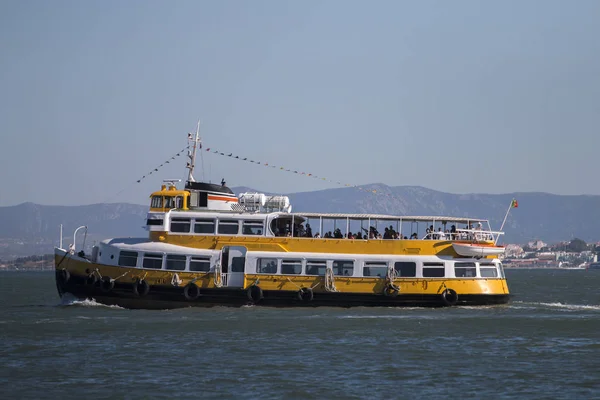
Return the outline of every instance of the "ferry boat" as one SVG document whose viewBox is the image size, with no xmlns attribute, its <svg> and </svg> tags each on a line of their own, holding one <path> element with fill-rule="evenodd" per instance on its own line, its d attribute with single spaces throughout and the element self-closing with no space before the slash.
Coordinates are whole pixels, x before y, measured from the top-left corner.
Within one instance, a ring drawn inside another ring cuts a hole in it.
<svg viewBox="0 0 600 400">
<path fill-rule="evenodd" d="M 195 135 L 188 135 L 188 178 L 183 188 L 177 188 L 177 181 L 165 181 L 160 190 L 151 194 L 146 223 L 148 238 L 111 238 L 94 245 L 89 254 L 75 248 L 76 233 L 69 249 L 55 248 L 56 285 L 60 296 L 70 295 L 82 299 L 93 299 L 100 303 L 128 308 L 163 309 L 197 306 L 239 306 L 250 305 L 279 307 L 350 306 L 471 306 L 508 303 L 510 295 L 500 257 L 505 247 L 496 245 L 501 232 L 492 231 L 486 219 L 438 216 L 401 216 L 370 214 L 339 214 L 310 212 L 294 212 L 287 196 L 270 196 L 260 193 L 242 193 L 237 196 L 224 184 L 197 182 L 194 178 L 194 166 L 197 150 L 201 148 L 198 130 Z"/>
</svg>

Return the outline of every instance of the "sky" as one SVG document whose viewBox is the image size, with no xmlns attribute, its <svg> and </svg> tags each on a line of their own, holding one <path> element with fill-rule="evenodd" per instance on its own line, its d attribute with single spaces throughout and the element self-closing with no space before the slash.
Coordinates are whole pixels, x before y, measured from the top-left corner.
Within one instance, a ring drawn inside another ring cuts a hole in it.
<svg viewBox="0 0 600 400">
<path fill-rule="evenodd" d="M 186 179 L 185 156 L 171 158 L 187 145 L 187 133 L 195 130 L 198 119 L 204 147 L 354 185 L 381 183 L 392 186 L 415 185 L 452 193 L 548 192 L 558 194 L 600 194 L 597 176 L 600 142 L 600 1 L 393 1 L 264 1 L 149 1 L 62 1 L 0 0 L 0 207 L 27 202 L 51 205 L 72 205 L 111 202 L 147 203 L 150 192 L 158 190 L 163 179 Z M 339 185 L 202 151 L 196 162 L 196 178 L 269 192 L 286 193 L 334 188 Z"/>
</svg>

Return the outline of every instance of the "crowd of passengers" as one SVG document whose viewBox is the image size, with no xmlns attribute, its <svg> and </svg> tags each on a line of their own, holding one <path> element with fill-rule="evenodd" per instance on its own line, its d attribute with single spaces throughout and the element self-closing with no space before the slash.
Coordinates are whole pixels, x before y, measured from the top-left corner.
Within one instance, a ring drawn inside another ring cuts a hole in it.
<svg viewBox="0 0 600 400">
<path fill-rule="evenodd" d="M 436 232 L 432 224 L 426 230 L 426 236 L 422 239 L 431 240 L 493 240 L 491 234 L 485 232 L 477 233 L 482 230 L 482 224 L 480 223 L 475 227 L 471 224 L 465 226 L 464 230 L 472 232 L 458 231 L 455 225 L 451 225 L 451 229 L 442 230 L 441 226 Z M 419 238 L 417 233 L 412 233 L 409 237 L 403 236 L 391 226 L 385 228 L 383 235 L 373 225 L 369 229 L 363 228 L 355 233 L 350 232 L 343 234 L 339 228 L 326 232 L 322 238 L 345 239 L 357 239 L 361 240 L 374 239 L 402 239 L 406 240 Z M 308 222 L 305 227 L 301 224 L 295 224 L 293 237 L 297 237 L 320 238 L 318 231 L 313 237 L 312 228 Z M 292 236 L 292 233 L 287 229 L 285 234 L 275 236 Z"/>
</svg>

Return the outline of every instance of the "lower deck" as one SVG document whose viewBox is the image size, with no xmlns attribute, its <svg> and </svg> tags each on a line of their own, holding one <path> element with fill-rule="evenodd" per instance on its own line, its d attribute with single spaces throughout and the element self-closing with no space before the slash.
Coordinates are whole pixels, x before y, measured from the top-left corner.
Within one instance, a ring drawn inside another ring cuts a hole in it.
<svg viewBox="0 0 600 400">
<path fill-rule="evenodd" d="M 233 306 L 255 305 L 278 307 L 296 307 L 333 306 L 342 307 L 365 306 L 426 306 L 483 305 L 508 303 L 509 293 L 504 277 L 444 277 L 412 278 L 396 277 L 390 280 L 388 276 L 336 276 L 329 274 L 312 276 L 304 275 L 281 275 L 281 263 L 275 273 L 224 273 L 216 268 L 207 272 L 173 271 L 105 265 L 94 263 L 87 259 L 58 250 L 55 257 L 57 289 L 60 295 L 69 293 L 81 299 L 92 298 L 101 303 L 129 308 L 162 309 L 194 306 L 207 307 L 220 305 Z"/>
</svg>

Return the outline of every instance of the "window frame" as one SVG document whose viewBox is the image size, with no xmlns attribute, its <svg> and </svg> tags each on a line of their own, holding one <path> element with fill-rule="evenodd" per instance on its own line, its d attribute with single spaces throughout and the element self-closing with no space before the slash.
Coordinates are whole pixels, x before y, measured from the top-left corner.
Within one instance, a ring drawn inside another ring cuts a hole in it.
<svg viewBox="0 0 600 400">
<path fill-rule="evenodd" d="M 211 257 L 207 256 L 197 256 L 191 255 L 189 261 L 188 271 L 193 272 L 206 272 L 206 273 L 210 272 L 211 268 Z M 192 264 L 195 263 L 206 263 L 208 264 L 208 268 L 209 269 L 205 270 L 192 269 Z"/>
<path fill-rule="evenodd" d="M 118 266 L 127 267 L 137 267 L 137 263 L 139 258 L 139 252 L 137 251 L 125 250 L 119 250 L 119 255 L 117 260 L 117 264 Z M 124 259 L 124 260 L 128 259 L 132 259 L 135 258 L 135 263 L 132 265 L 127 264 L 123 264 L 121 260 Z M 130 253 L 126 255 L 125 253 Z M 131 254 L 135 254 L 135 257 L 133 255 Z"/>
<path fill-rule="evenodd" d="M 389 265 L 387 261 L 365 261 L 363 267 L 362 276 L 365 277 L 372 278 L 385 279 L 387 275 L 388 271 Z M 371 269 L 385 269 L 385 274 L 384 272 L 383 276 L 377 275 L 372 275 L 371 273 Z M 367 270 L 369 271 L 369 275 L 366 274 Z"/>
<path fill-rule="evenodd" d="M 145 252 L 142 257 L 142 268 L 146 269 L 150 269 L 157 270 L 162 269 L 164 264 L 164 253 Z M 148 267 L 145 264 L 146 259 L 151 260 L 157 261 L 159 258 L 160 255 L 160 268 Z"/>
<path fill-rule="evenodd" d="M 166 254 L 165 257 L 164 264 L 164 268 L 165 270 L 174 271 L 185 271 L 187 267 L 187 258 L 189 258 L 185 255 L 179 254 Z M 172 257 L 176 257 L 180 259 L 176 261 L 178 262 L 182 262 L 183 260 L 183 269 L 177 268 L 178 269 L 170 268 L 169 267 L 169 258 Z"/>
<path fill-rule="evenodd" d="M 218 219 L 217 222 L 217 233 L 220 235 L 239 235 L 240 229 L 240 220 L 228 219 Z M 235 221 L 237 228 L 235 233 L 221 232 L 221 226 L 226 227 L 230 226 L 234 226 Z"/>
<path fill-rule="evenodd" d="M 277 258 L 273 257 L 261 257 L 256 259 L 256 272 L 257 274 L 261 274 L 270 275 L 277 274 L 279 270 L 279 261 Z M 274 272 L 268 271 L 263 271 L 263 269 L 271 265 L 269 264 L 274 261 L 275 263 L 275 270 Z M 264 266 L 263 267 L 262 262 L 268 260 L 268 263 Z"/>
<path fill-rule="evenodd" d="M 291 258 L 289 259 L 282 259 L 281 261 L 281 265 L 280 270 L 282 275 L 300 275 L 303 273 L 304 269 L 303 263 L 302 259 Z M 284 267 L 288 267 L 289 266 L 299 266 L 300 268 L 299 272 L 284 272 Z"/>
<path fill-rule="evenodd" d="M 188 235 L 191 231 L 192 225 L 192 220 L 191 218 L 181 217 L 172 217 L 170 221 L 169 232 L 174 233 L 180 233 L 184 234 L 188 233 Z M 173 230 L 173 226 L 175 223 L 176 227 L 178 225 L 183 225 L 187 223 L 188 227 L 187 231 L 177 231 Z"/>
<path fill-rule="evenodd" d="M 204 218 L 195 218 L 197 219 L 193 219 L 192 229 L 194 234 L 205 235 L 215 235 L 217 223 L 216 219 Z M 209 224 L 212 223 L 212 232 L 197 232 L 196 230 L 196 226 L 203 226 L 203 225 L 207 226 L 211 225 Z"/>
<path fill-rule="evenodd" d="M 423 263 L 422 264 L 422 277 L 425 278 L 446 278 L 446 263 L 444 262 L 425 262 Z M 440 270 L 444 271 L 442 275 L 430 275 L 428 274 L 426 275 L 425 271 L 429 271 Z"/>
</svg>

